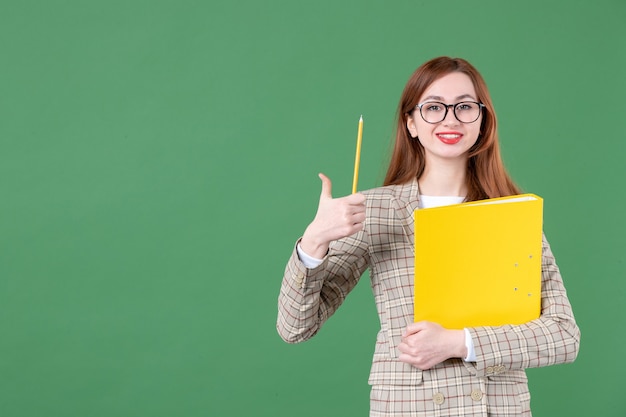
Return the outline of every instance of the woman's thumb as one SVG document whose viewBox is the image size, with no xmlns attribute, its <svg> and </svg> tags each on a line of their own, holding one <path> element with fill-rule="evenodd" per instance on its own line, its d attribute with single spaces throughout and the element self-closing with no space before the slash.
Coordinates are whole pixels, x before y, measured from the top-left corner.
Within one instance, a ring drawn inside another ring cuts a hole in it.
<svg viewBox="0 0 626 417">
<path fill-rule="evenodd" d="M 322 197 L 331 198 L 332 198 L 332 183 L 330 179 L 320 172 L 318 175 L 322 182 L 322 186 L 321 195 Z"/>
</svg>

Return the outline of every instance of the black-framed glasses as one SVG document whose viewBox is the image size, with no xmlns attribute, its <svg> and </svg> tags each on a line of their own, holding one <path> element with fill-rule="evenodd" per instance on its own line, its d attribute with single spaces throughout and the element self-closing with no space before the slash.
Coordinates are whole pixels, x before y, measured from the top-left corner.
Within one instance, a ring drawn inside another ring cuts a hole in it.
<svg viewBox="0 0 626 417">
<path fill-rule="evenodd" d="M 472 101 L 465 101 L 454 104 L 447 104 L 436 101 L 428 101 L 423 103 L 416 105 L 416 109 L 418 109 L 423 120 L 429 123 L 433 124 L 442 122 L 446 117 L 449 109 L 453 108 L 453 113 L 457 120 L 463 123 L 471 123 L 476 121 L 480 116 L 484 104 Z"/>
</svg>

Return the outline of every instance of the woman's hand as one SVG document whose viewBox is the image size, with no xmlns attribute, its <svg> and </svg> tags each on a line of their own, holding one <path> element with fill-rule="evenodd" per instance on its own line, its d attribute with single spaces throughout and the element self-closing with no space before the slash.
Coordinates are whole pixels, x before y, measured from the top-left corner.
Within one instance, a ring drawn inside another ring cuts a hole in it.
<svg viewBox="0 0 626 417">
<path fill-rule="evenodd" d="M 402 336 L 402 340 L 398 347 L 400 353 L 399 360 L 412 365 L 422 370 L 427 370 L 444 361 L 450 358 L 465 358 L 467 355 L 467 349 L 465 345 L 465 335 L 464 330 L 452 330 L 446 329 L 436 323 L 425 321 L 414 323 L 408 325 Z"/>
<path fill-rule="evenodd" d="M 323 184 L 317 212 L 315 218 L 307 228 L 300 242 L 301 249 L 310 256 L 320 259 L 326 255 L 330 242 L 353 234 L 363 229 L 363 223 L 365 219 L 365 195 L 358 193 L 335 199 L 331 195 L 332 185 L 330 179 L 322 174 L 318 174 Z"/>
</svg>

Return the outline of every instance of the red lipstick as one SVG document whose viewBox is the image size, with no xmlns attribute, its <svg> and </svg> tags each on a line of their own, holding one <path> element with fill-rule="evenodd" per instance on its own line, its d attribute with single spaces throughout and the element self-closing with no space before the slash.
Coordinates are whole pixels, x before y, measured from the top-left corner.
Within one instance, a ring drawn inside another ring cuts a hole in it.
<svg viewBox="0 0 626 417">
<path fill-rule="evenodd" d="M 436 133 L 437 138 L 442 142 L 446 144 L 452 145 L 457 143 L 462 139 L 463 135 L 462 133 L 454 131 L 448 131 L 444 132 L 440 132 Z"/>
</svg>

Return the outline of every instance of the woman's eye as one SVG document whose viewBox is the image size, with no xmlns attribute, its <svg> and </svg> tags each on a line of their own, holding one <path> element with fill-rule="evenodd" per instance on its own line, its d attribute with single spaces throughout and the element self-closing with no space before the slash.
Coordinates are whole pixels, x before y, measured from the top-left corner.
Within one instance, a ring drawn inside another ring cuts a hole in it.
<svg viewBox="0 0 626 417">
<path fill-rule="evenodd" d="M 441 106 L 433 104 L 432 105 L 428 105 L 426 108 L 427 111 L 433 111 L 431 112 L 441 111 Z"/>
</svg>

